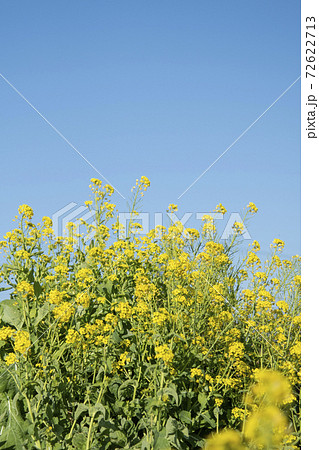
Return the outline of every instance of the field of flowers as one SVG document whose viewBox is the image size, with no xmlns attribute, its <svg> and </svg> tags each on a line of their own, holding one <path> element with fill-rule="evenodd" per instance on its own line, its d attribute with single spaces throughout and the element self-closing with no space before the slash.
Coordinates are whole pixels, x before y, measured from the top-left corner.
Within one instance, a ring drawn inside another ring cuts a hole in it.
<svg viewBox="0 0 319 450">
<path fill-rule="evenodd" d="M 271 245 L 272 255 L 263 263 L 257 255 L 261 245 L 255 240 L 242 260 L 236 258 L 236 249 L 241 239 L 243 223 L 235 223 L 233 237 L 221 244 L 212 215 L 204 216 L 201 230 L 185 228 L 179 223 L 154 228 L 144 238 L 133 232 L 140 226 L 134 220 L 138 202 L 150 184 L 145 176 L 133 187 L 132 212 L 129 237 L 123 238 L 112 199 L 113 188 L 96 179 L 91 180 L 91 199 L 84 204 L 95 213 L 95 223 L 82 223 L 88 234 L 79 235 L 75 223 L 68 223 L 68 237 L 54 236 L 51 218 L 44 217 L 39 225 L 32 222 L 33 210 L 27 205 L 20 205 L 15 229 L 5 235 L 0 248 L 6 260 L 0 269 L 1 283 L 9 298 L 0 304 L 0 449 L 193 449 L 300 449 L 300 258 L 281 259 L 284 241 L 275 239 Z M 257 212 L 257 207 L 249 202 L 244 222 Z M 214 211 L 225 213 L 225 208 L 220 203 Z M 89 241 L 85 237 L 93 231 L 95 236 Z M 169 211 L 177 210 L 176 205 L 170 205 Z"/>
</svg>

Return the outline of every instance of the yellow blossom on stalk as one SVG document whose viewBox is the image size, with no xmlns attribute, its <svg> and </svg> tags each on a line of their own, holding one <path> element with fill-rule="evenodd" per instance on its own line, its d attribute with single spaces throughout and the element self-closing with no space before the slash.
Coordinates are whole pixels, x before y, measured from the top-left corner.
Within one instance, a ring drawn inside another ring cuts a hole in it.
<svg viewBox="0 0 319 450">
<path fill-rule="evenodd" d="M 261 265 L 260 259 L 254 252 L 250 251 L 248 252 L 248 256 L 246 260 L 246 265 L 249 267 L 253 267 L 255 264 L 258 267 L 262 266 Z"/>
<path fill-rule="evenodd" d="M 258 241 L 256 240 L 254 240 L 252 244 L 252 247 L 254 251 L 259 251 L 260 249 L 260 245 Z"/>
<path fill-rule="evenodd" d="M 68 322 L 74 312 L 74 309 L 70 303 L 67 302 L 63 302 L 54 308 L 53 313 L 54 317 L 61 322 Z"/>
<path fill-rule="evenodd" d="M 191 378 L 200 377 L 204 376 L 203 375 L 202 371 L 200 369 L 196 368 L 192 368 L 190 372 L 191 376 Z"/>
<path fill-rule="evenodd" d="M 294 278 L 294 282 L 295 286 L 300 286 L 301 284 L 301 277 L 300 275 L 296 275 Z"/>
<path fill-rule="evenodd" d="M 21 205 L 20 205 L 18 209 L 19 214 L 23 215 L 21 216 L 30 220 L 32 219 L 34 213 L 31 207 L 25 204 Z"/>
<path fill-rule="evenodd" d="M 207 439 L 203 450 L 244 450 L 245 448 L 241 442 L 241 437 L 240 433 L 234 430 L 228 429 L 230 430 L 224 430 L 220 433 L 212 435 Z"/>
<path fill-rule="evenodd" d="M 275 265 L 276 265 L 276 267 L 280 268 L 282 265 L 282 263 L 279 257 L 277 256 L 279 255 L 274 255 L 272 259 L 273 260 Z"/>
<path fill-rule="evenodd" d="M 168 311 L 164 308 L 160 308 L 159 310 L 153 313 L 152 320 L 153 323 L 159 326 L 161 326 L 167 321 L 168 321 L 170 316 L 169 315 Z"/>
<path fill-rule="evenodd" d="M 68 274 L 69 270 L 67 266 L 59 264 L 60 265 L 55 266 L 54 269 L 55 273 L 59 275 L 64 275 Z"/>
<path fill-rule="evenodd" d="M 86 292 L 82 292 L 77 294 L 75 299 L 76 303 L 84 307 L 84 308 L 88 308 L 90 304 L 90 296 Z"/>
<path fill-rule="evenodd" d="M 273 285 L 277 287 L 280 285 L 280 280 L 276 278 L 273 278 L 270 280 Z"/>
<path fill-rule="evenodd" d="M 14 348 L 15 352 L 20 352 L 18 353 L 24 354 L 31 345 L 30 337 L 28 332 L 22 330 L 18 330 L 14 335 Z"/>
<path fill-rule="evenodd" d="M 244 228 L 244 224 L 241 222 L 234 222 L 233 227 L 234 231 L 238 233 L 239 234 L 241 234 L 243 232 Z"/>
<path fill-rule="evenodd" d="M 293 355 L 295 355 L 299 357 L 301 354 L 301 342 L 298 342 L 294 344 L 290 350 L 290 354 Z"/>
<path fill-rule="evenodd" d="M 146 190 L 150 185 L 150 180 L 145 176 L 141 176 L 140 183 L 142 187 L 143 185 L 144 190 Z"/>
<path fill-rule="evenodd" d="M 263 281 L 266 281 L 267 280 L 267 276 L 265 272 L 259 272 L 261 271 L 257 272 L 254 274 L 256 278 L 258 278 Z"/>
<path fill-rule="evenodd" d="M 283 241 L 280 239 L 274 239 L 271 245 L 269 246 L 272 248 L 274 248 L 278 250 L 278 251 L 282 251 L 285 245 L 284 241 Z"/>
<path fill-rule="evenodd" d="M 244 344 L 243 344 L 240 342 L 233 342 L 229 347 L 228 352 L 228 356 L 231 358 L 239 359 L 243 357 L 244 353 Z"/>
<path fill-rule="evenodd" d="M 219 398 L 215 398 L 215 403 L 217 407 L 220 407 L 223 403 L 223 399 Z"/>
<path fill-rule="evenodd" d="M 80 335 L 77 331 L 73 329 L 69 329 L 67 334 L 66 341 L 68 343 L 73 344 L 80 340 Z"/>
<path fill-rule="evenodd" d="M 185 228 L 185 233 L 187 238 L 190 237 L 194 239 L 195 239 L 199 238 L 199 234 L 198 230 L 197 230 L 193 228 L 187 228 L 186 230 Z"/>
<path fill-rule="evenodd" d="M 48 301 L 49 303 L 57 305 L 62 302 L 63 298 L 65 294 L 65 292 L 61 292 L 56 289 L 53 290 L 49 292 Z"/>
<path fill-rule="evenodd" d="M 9 353 L 5 358 L 6 365 L 9 366 L 13 364 L 18 361 L 18 360 L 15 354 L 13 353 Z"/>
<path fill-rule="evenodd" d="M 286 433 L 287 424 L 287 420 L 284 414 L 275 406 L 271 405 L 262 408 L 251 414 L 246 423 L 245 428 L 245 436 L 252 444 L 256 445 L 260 448 L 279 448 Z"/>
<path fill-rule="evenodd" d="M 17 292 L 21 292 L 24 296 L 30 296 L 34 295 L 34 290 L 32 285 L 26 281 L 22 281 L 17 284 L 16 289 Z"/>
<path fill-rule="evenodd" d="M 280 300 L 282 301 L 278 301 L 276 304 L 282 311 L 287 312 L 289 308 L 289 304 L 288 306 L 287 302 Z"/>
<path fill-rule="evenodd" d="M 242 421 L 244 419 L 245 415 L 245 410 L 237 407 L 236 407 L 232 409 L 232 417 L 233 417 Z"/>
<path fill-rule="evenodd" d="M 94 178 L 90 178 L 92 179 L 90 180 L 92 184 L 98 187 L 101 187 L 102 183 L 102 181 L 98 179 Z"/>
<path fill-rule="evenodd" d="M 3 327 L 1 328 L 0 329 L 0 340 L 2 340 L 4 341 L 12 336 L 15 331 L 13 328 L 9 327 Z"/>
<path fill-rule="evenodd" d="M 15 255 L 17 259 L 26 260 L 30 258 L 30 253 L 22 249 L 17 251 L 16 251 Z"/>
<path fill-rule="evenodd" d="M 49 228 L 52 227 L 53 223 L 50 217 L 44 216 L 42 219 L 42 221 L 44 225 L 45 228 Z"/>
<path fill-rule="evenodd" d="M 129 303 L 127 302 L 120 302 L 116 305 L 116 309 L 115 307 L 117 313 L 121 319 L 130 319 L 131 315 L 132 317 L 133 310 Z"/>
<path fill-rule="evenodd" d="M 254 203 L 253 202 L 249 202 L 249 205 L 248 203 L 247 207 L 249 211 L 249 212 L 253 213 L 257 213 L 258 209 Z"/>
<path fill-rule="evenodd" d="M 283 405 L 285 401 L 291 397 L 291 387 L 289 381 L 280 373 L 275 371 L 264 369 L 255 369 L 254 373 L 254 377 L 257 383 L 251 387 L 251 394 L 254 402 L 258 404 L 261 402 L 264 404 L 279 405 L 277 406 Z"/>
<path fill-rule="evenodd" d="M 214 212 L 218 213 L 222 213 L 224 215 L 227 211 L 225 207 L 220 203 L 216 206 L 216 207 L 214 211 Z"/>
<path fill-rule="evenodd" d="M 165 364 L 169 364 L 173 361 L 174 357 L 174 354 L 167 344 L 163 344 L 165 345 L 161 345 L 155 346 L 155 358 L 158 359 L 162 359 Z"/>
<path fill-rule="evenodd" d="M 169 204 L 168 209 L 167 211 L 172 213 L 173 212 L 179 211 L 178 210 L 178 206 L 175 204 Z"/>
</svg>

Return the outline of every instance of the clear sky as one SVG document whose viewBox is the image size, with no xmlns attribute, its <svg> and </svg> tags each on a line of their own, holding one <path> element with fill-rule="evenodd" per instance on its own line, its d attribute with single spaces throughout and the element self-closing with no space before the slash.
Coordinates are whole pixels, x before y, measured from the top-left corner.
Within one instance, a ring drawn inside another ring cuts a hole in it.
<svg viewBox="0 0 319 450">
<path fill-rule="evenodd" d="M 180 194 L 300 76 L 300 4 L 295 0 L 279 0 L 275 2 L 192 0 L 136 0 L 90 1 L 76 0 L 47 2 L 35 1 L 22 2 L 2 0 L 0 5 L 1 73 L 127 198 L 136 178 L 145 175 L 151 179 L 151 187 L 145 198 L 143 210 L 151 213 L 165 211 L 169 203 L 178 203 L 181 214 L 212 211 L 219 201 L 231 212 L 241 212 L 250 200 L 255 202 L 260 211 L 248 227 L 251 237 L 260 241 L 266 252 L 274 237 L 286 240 L 286 255 L 300 254 L 300 80 L 178 201 Z M 19 204 L 26 203 L 34 208 L 37 219 L 52 214 L 72 201 L 80 205 L 88 198 L 90 177 L 100 177 L 40 116 L 0 77 L 1 178 L 0 235 L 11 229 Z M 126 211 L 126 203 L 118 194 L 114 198 L 121 211 Z"/>
</svg>

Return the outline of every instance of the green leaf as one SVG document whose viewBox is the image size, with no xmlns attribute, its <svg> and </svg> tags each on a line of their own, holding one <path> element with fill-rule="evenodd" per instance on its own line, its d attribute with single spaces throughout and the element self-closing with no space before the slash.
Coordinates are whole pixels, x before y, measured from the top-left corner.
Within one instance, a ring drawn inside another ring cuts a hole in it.
<svg viewBox="0 0 319 450">
<path fill-rule="evenodd" d="M 78 433 L 74 435 L 72 441 L 73 446 L 78 450 L 84 450 L 86 449 L 86 445 L 87 437 L 84 433 Z"/>
<path fill-rule="evenodd" d="M 208 400 L 207 394 L 206 396 L 204 393 L 199 393 L 198 397 L 198 401 L 200 404 L 202 408 L 204 408 Z"/>
<path fill-rule="evenodd" d="M 179 418 L 181 422 L 185 423 L 190 424 L 192 423 L 191 414 L 189 411 L 183 410 L 179 412 Z"/>
<path fill-rule="evenodd" d="M 75 422 L 84 411 L 88 411 L 88 406 L 84 404 L 78 404 L 78 406 L 75 412 L 74 417 Z"/>
<path fill-rule="evenodd" d="M 3 310 L 2 316 L 2 320 L 6 323 L 13 326 L 18 329 L 19 329 L 23 326 L 24 320 L 24 319 L 20 311 L 17 306 L 13 304 L 17 302 L 16 301 L 12 299 L 8 300 L 5 300 L 1 302 L 2 312 Z"/>
<path fill-rule="evenodd" d="M 50 311 L 50 307 L 48 303 L 45 303 L 39 310 L 35 321 L 34 322 L 34 326 L 36 327 L 46 316 L 49 312 Z"/>
<path fill-rule="evenodd" d="M 163 389 L 163 394 L 169 395 L 173 397 L 175 400 L 177 407 L 179 404 L 179 400 L 178 395 L 176 390 L 175 385 L 171 385 L 168 387 Z"/>
</svg>

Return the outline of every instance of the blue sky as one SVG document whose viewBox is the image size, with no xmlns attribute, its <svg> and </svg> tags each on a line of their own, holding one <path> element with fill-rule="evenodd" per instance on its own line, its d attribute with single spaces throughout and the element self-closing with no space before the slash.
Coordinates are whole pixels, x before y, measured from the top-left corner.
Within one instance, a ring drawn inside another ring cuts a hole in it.
<svg viewBox="0 0 319 450">
<path fill-rule="evenodd" d="M 151 187 L 145 198 L 143 210 L 151 213 L 165 211 L 169 203 L 177 203 L 181 213 L 212 211 L 217 203 L 222 202 L 229 212 L 240 212 L 252 200 L 260 209 L 248 227 L 253 239 L 258 239 L 266 252 L 275 236 L 285 240 L 287 256 L 300 253 L 300 80 L 178 201 L 180 195 L 300 74 L 300 4 L 294 0 L 280 0 L 274 3 L 250 1 L 240 2 L 233 0 L 227 2 L 178 0 L 156 2 L 136 0 L 96 1 L 15 2 L 3 0 L 0 7 L 0 33 L 2 45 L 1 72 L 124 196 L 128 196 L 136 178 L 145 175 L 151 179 Z M 53 213 L 71 202 L 82 204 L 89 196 L 89 178 L 99 176 L 0 78 L 1 176 L 0 235 L 10 229 L 19 204 L 26 203 L 34 208 L 37 219 Z M 114 199 L 122 211 L 126 211 L 126 203 L 117 194 Z"/>
</svg>

